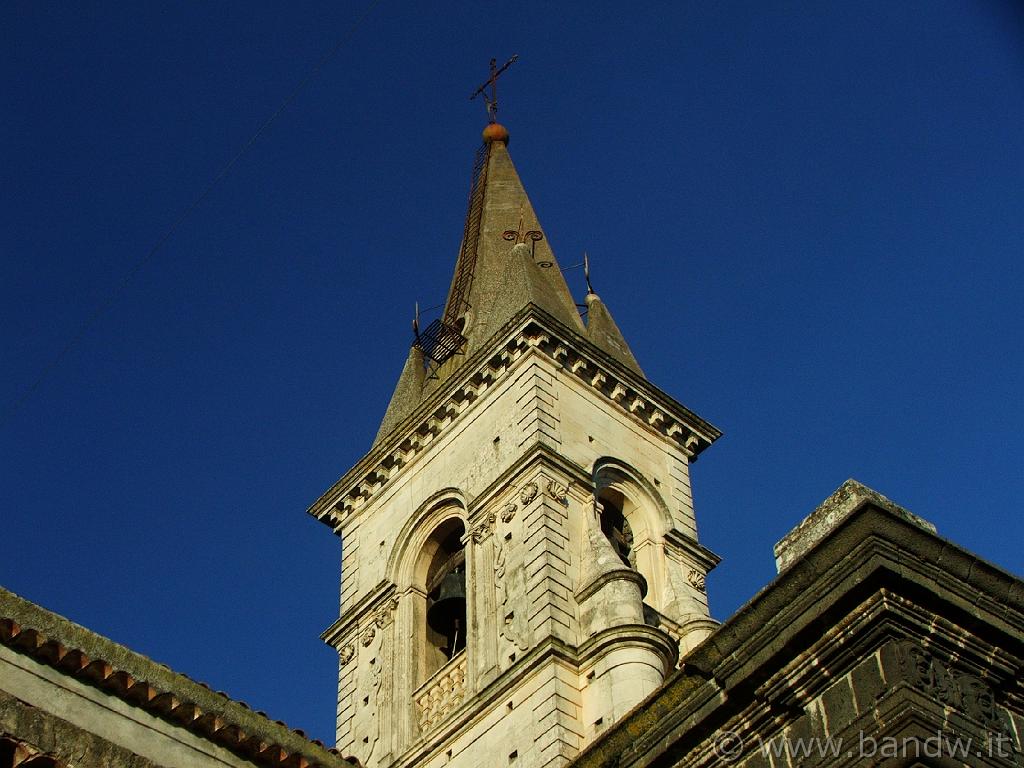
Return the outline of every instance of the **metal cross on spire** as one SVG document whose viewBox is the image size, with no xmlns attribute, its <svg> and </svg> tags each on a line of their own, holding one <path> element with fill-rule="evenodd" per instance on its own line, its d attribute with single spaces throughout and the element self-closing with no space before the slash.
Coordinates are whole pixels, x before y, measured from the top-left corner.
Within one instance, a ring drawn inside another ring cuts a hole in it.
<svg viewBox="0 0 1024 768">
<path fill-rule="evenodd" d="M 474 100 L 478 95 L 482 95 L 485 103 L 489 118 L 490 123 L 497 123 L 496 115 L 498 107 L 496 88 L 497 78 L 506 70 L 518 59 L 518 55 L 513 55 L 504 65 L 499 68 L 496 67 L 496 59 L 491 58 L 490 65 L 490 77 L 476 89 L 469 99 Z M 488 85 L 490 88 L 490 96 L 487 91 Z"/>
</svg>

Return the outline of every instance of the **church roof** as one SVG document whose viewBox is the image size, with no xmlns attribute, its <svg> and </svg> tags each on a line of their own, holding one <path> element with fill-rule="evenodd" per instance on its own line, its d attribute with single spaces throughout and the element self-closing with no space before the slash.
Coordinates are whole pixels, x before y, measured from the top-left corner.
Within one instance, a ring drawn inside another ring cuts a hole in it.
<svg viewBox="0 0 1024 768">
<path fill-rule="evenodd" d="M 490 124 L 484 133 L 484 142 L 476 157 L 463 236 L 443 315 L 424 329 L 417 328 L 417 341 L 401 375 L 374 443 L 380 442 L 420 404 L 525 307 L 534 306 L 587 338 L 637 374 L 642 372 L 605 305 L 588 299 L 591 320 L 585 325 L 542 226 L 511 159 L 507 146 L 508 133 L 501 125 Z"/>
<path fill-rule="evenodd" d="M 163 719 L 185 728 L 261 766 L 324 768 L 351 768 L 359 762 L 341 756 L 334 751 L 277 721 L 171 669 L 45 609 L 0 587 L 0 644 Z"/>
</svg>

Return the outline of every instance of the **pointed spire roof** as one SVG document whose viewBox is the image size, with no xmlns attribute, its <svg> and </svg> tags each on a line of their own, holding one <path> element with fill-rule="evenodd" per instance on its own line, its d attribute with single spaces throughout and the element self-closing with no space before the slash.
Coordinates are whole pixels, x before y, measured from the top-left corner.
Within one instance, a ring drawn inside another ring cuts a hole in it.
<svg viewBox="0 0 1024 768">
<path fill-rule="evenodd" d="M 644 375 L 629 346 L 606 306 L 595 292 L 591 291 L 586 295 L 587 313 L 587 336 L 589 340 L 628 368 L 640 375 Z"/>
<path fill-rule="evenodd" d="M 426 374 L 424 357 L 420 347 L 412 346 L 373 444 L 378 442 L 403 420 L 416 409 L 422 398 Z"/>
<path fill-rule="evenodd" d="M 612 317 L 595 294 L 588 294 L 589 319 L 585 326 L 533 206 L 508 153 L 508 131 L 498 123 L 490 123 L 483 132 L 483 143 L 476 156 L 463 237 L 443 315 L 418 334 L 374 443 L 379 442 L 420 404 L 426 395 L 450 377 L 470 355 L 486 345 L 495 333 L 527 306 L 535 306 L 587 338 L 622 364 L 643 375 Z M 432 369 L 431 376 L 424 373 L 427 363 Z"/>
<path fill-rule="evenodd" d="M 462 330 L 467 340 L 466 353 L 470 354 L 488 341 L 493 333 L 525 306 L 532 303 L 581 333 L 585 330 L 575 303 L 507 149 L 508 132 L 499 124 L 490 124 L 484 132 L 483 158 L 473 188 L 463 241 L 445 311 L 445 321 Z"/>
</svg>

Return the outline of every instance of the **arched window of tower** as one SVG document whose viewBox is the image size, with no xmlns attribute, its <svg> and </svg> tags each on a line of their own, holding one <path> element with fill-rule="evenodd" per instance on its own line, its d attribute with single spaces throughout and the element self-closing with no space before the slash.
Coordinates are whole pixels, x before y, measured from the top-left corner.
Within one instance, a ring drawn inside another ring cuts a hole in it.
<svg viewBox="0 0 1024 768">
<path fill-rule="evenodd" d="M 609 540 L 618 556 L 626 566 L 636 569 L 635 553 L 633 551 L 633 537 L 632 530 L 622 511 L 621 494 L 613 491 L 607 491 L 599 500 L 601 511 L 600 518 L 602 531 Z"/>
<path fill-rule="evenodd" d="M 595 496 L 600 506 L 600 519 L 602 531 L 624 564 L 643 576 L 643 597 L 648 623 L 659 624 L 656 614 L 672 615 L 669 585 L 671 564 L 666 559 L 665 534 L 671 527 L 671 520 L 663 501 L 654 488 L 636 469 L 617 459 L 606 457 L 595 464 L 594 475 Z"/>
<path fill-rule="evenodd" d="M 466 648 L 466 584 L 465 551 L 462 539 L 465 534 L 465 526 L 460 519 L 448 519 L 436 528 L 430 536 L 424 548 L 425 552 L 430 552 L 425 574 L 423 588 L 427 598 L 427 606 L 423 630 L 424 664 L 425 680 Z"/>
<path fill-rule="evenodd" d="M 639 567 L 633 528 L 625 510 L 631 510 L 636 523 L 637 505 L 615 488 L 608 487 L 601 490 L 598 496 L 601 529 L 623 564 L 637 572 L 643 578 L 642 595 L 646 600 L 651 582 L 649 569 Z M 641 524 L 641 530 L 646 530 L 647 526 Z"/>
</svg>

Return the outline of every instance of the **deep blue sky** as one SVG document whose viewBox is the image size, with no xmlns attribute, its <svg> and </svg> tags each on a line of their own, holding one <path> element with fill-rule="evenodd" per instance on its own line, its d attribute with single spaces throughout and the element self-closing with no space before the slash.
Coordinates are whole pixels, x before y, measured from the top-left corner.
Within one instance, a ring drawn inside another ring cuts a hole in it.
<svg viewBox="0 0 1024 768">
<path fill-rule="evenodd" d="M 341 49 L 12 416 L 12 405 L 197 195 L 351 25 L 365 3 L 111 4 L 18 2 L 5 6 L 0 63 L 2 103 L 0 430 L 1 584 L 326 740 L 333 741 L 335 657 L 316 637 L 337 616 L 338 541 L 303 510 L 367 450 L 406 354 L 412 306 L 442 302 L 461 236 L 469 172 L 485 114 L 467 99 L 493 57 L 521 56 L 502 84 L 501 117 L 512 133 L 511 152 L 561 264 L 591 253 L 593 278 L 652 381 L 726 432 L 692 469 L 701 540 L 725 559 L 708 583 L 714 614 L 724 619 L 773 576 L 772 545 L 847 477 L 855 477 L 937 524 L 942 534 L 1017 573 L 1024 571 L 1024 435 L 1021 294 L 1024 244 L 1024 17 L 1019 3 L 990 1 L 633 3 L 438 3 L 381 1 Z M 582 297 L 582 274 L 566 275 Z"/>
</svg>

